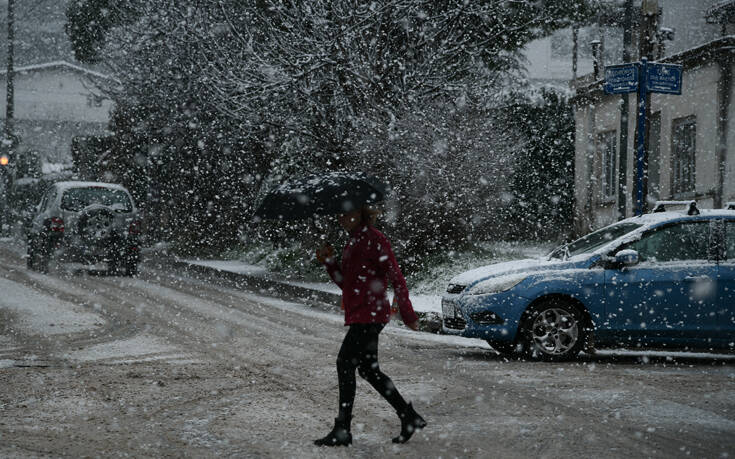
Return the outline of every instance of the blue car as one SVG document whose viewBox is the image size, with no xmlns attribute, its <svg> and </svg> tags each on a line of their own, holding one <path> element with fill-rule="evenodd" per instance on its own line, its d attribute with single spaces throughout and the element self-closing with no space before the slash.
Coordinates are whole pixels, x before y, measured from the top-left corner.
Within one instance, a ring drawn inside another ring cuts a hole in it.
<svg viewBox="0 0 735 459">
<path fill-rule="evenodd" d="M 698 210 L 694 201 L 686 203 L 684 211 L 671 211 L 682 202 L 658 202 L 652 213 L 626 219 L 596 231 L 556 249 L 547 258 L 501 263 L 469 271 L 452 279 L 442 300 L 442 328 L 445 333 L 483 339 L 501 354 L 520 353 L 542 360 L 565 360 L 573 358 L 581 351 L 602 347 L 655 348 L 697 350 L 735 350 L 735 214 L 734 205 L 722 210 Z"/>
</svg>

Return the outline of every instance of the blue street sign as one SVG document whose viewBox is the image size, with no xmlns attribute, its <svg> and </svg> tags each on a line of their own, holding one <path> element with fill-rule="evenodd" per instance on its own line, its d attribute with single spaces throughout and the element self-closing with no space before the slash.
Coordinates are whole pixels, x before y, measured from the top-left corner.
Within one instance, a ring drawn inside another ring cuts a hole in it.
<svg viewBox="0 0 735 459">
<path fill-rule="evenodd" d="M 682 65 L 670 64 L 649 63 L 647 67 L 647 71 L 646 82 L 647 80 L 646 90 L 650 92 L 673 94 L 680 95 L 682 90 Z"/>
<path fill-rule="evenodd" d="M 606 66 L 605 70 L 604 91 L 609 94 L 617 94 L 633 92 L 637 91 L 639 82 L 638 67 L 638 63 L 628 63 L 625 64 Z"/>
<path fill-rule="evenodd" d="M 607 66 L 605 70 L 604 91 L 609 94 L 619 94 L 633 92 L 637 92 L 638 100 L 636 162 L 636 193 L 634 198 L 635 214 L 641 216 L 644 206 L 644 180 L 647 180 L 647 171 L 645 167 L 645 161 L 647 156 L 645 148 L 646 116 L 646 107 L 648 103 L 648 93 L 653 92 L 680 95 L 682 90 L 682 65 L 649 63 L 644 56 L 640 62 Z"/>
</svg>

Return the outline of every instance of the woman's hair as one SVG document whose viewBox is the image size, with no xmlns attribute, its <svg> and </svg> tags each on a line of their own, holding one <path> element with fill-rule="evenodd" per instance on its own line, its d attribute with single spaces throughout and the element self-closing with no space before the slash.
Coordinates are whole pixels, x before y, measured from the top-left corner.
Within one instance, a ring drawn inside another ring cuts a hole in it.
<svg viewBox="0 0 735 459">
<path fill-rule="evenodd" d="M 381 213 L 381 211 L 378 207 L 371 205 L 364 205 L 361 209 L 361 220 L 362 224 L 368 224 L 372 226 L 376 223 L 377 219 Z"/>
</svg>

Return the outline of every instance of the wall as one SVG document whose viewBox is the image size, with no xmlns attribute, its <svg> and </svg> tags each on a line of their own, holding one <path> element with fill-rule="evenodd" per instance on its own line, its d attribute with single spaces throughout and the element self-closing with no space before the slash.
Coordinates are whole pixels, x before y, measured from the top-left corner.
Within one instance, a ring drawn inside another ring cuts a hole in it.
<svg viewBox="0 0 735 459">
<path fill-rule="evenodd" d="M 39 152 L 42 159 L 47 162 L 57 162 L 71 163 L 70 143 L 72 137 L 80 135 L 100 135 L 105 133 L 112 105 L 111 101 L 97 97 L 91 89 L 91 82 L 84 72 L 62 66 L 15 73 L 14 82 L 15 95 L 14 118 L 16 131 L 21 137 L 20 153 L 29 148 Z M 6 84 L 5 75 L 0 75 L 0 124 L 4 125 L 6 110 Z"/>
<path fill-rule="evenodd" d="M 718 141 L 717 125 L 719 112 L 717 86 L 720 76 L 719 67 L 714 63 L 695 69 L 689 69 L 684 72 L 682 84 L 682 95 L 671 95 L 653 94 L 651 98 L 652 111 L 661 110 L 661 150 L 662 154 L 661 175 L 662 193 L 672 199 L 697 199 L 702 207 L 712 207 L 713 201 L 712 197 L 717 179 L 717 167 L 716 156 Z M 675 119 L 693 115 L 696 117 L 696 155 L 695 170 L 696 186 L 694 194 L 672 195 L 671 183 L 672 163 L 672 124 Z"/>
<path fill-rule="evenodd" d="M 682 95 L 671 95 L 653 94 L 650 100 L 653 113 L 661 110 L 661 199 L 696 199 L 701 208 L 713 208 L 717 175 L 718 119 L 719 115 L 718 98 L 718 84 L 721 77 L 719 65 L 713 63 L 684 70 Z M 578 231 L 601 227 L 617 220 L 616 203 L 602 201 L 601 196 L 602 160 L 594 143 L 598 133 L 614 129 L 618 138 L 617 150 L 618 162 L 620 158 L 619 131 L 620 112 L 619 107 L 621 96 L 606 95 L 598 91 L 593 93 L 592 99 L 578 99 L 575 109 L 576 127 L 575 177 L 577 208 L 579 217 Z M 672 153 L 672 120 L 692 115 L 696 116 L 696 134 L 695 193 L 673 197 L 671 191 Z M 626 186 L 626 216 L 633 216 L 634 175 L 636 151 L 636 96 L 632 93 L 629 97 L 630 105 Z M 723 201 L 735 201 L 735 108 L 735 91 L 733 91 L 728 122 L 728 148 L 726 156 L 726 173 L 723 186 Z"/>
<path fill-rule="evenodd" d="M 552 52 L 552 37 L 548 37 L 534 41 L 528 44 L 524 50 L 524 55 L 527 60 L 526 67 L 528 77 L 533 80 L 557 80 L 563 82 L 565 86 L 573 77 L 571 46 L 572 38 L 572 29 L 566 29 L 561 31 L 556 32 L 557 39 L 564 39 L 567 41 L 569 53 L 559 56 L 555 56 Z M 577 73 L 580 75 L 592 72 L 593 68 L 592 59 L 580 56 L 578 60 L 578 66 Z M 580 46 L 588 46 L 588 43 L 580 43 Z"/>
</svg>

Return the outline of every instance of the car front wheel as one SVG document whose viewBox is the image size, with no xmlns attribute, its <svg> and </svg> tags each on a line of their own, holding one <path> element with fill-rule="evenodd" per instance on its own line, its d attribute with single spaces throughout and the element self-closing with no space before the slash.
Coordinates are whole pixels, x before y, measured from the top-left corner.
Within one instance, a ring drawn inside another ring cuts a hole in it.
<svg viewBox="0 0 735 459">
<path fill-rule="evenodd" d="M 49 259 L 48 250 L 44 250 L 44 241 L 38 241 L 34 238 L 29 240 L 27 254 L 27 267 L 32 270 L 38 271 L 44 273 L 48 272 Z"/>
<path fill-rule="evenodd" d="M 532 309 L 523 322 L 522 335 L 525 353 L 531 358 L 548 361 L 557 361 L 574 359 L 585 346 L 586 338 L 586 332 L 584 318 L 578 308 L 566 301 L 557 299 L 552 299 L 543 302 Z"/>
</svg>

